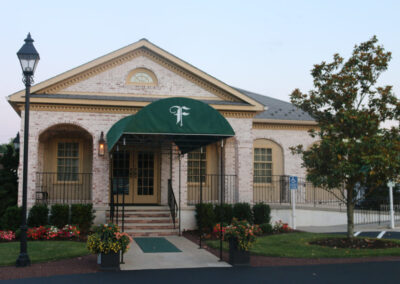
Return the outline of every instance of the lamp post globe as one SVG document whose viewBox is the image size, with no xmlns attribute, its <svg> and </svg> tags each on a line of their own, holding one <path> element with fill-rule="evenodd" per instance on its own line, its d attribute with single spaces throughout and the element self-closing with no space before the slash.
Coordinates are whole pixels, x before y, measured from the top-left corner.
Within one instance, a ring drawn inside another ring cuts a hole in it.
<svg viewBox="0 0 400 284">
<path fill-rule="evenodd" d="M 30 265 L 30 259 L 27 250 L 27 226 L 26 222 L 27 212 L 27 182 L 28 166 L 29 122 L 30 88 L 33 82 L 33 76 L 40 57 L 33 44 L 33 40 L 29 32 L 24 44 L 17 53 L 18 58 L 20 62 L 23 74 L 23 81 L 25 85 L 25 99 L 24 122 L 23 156 L 23 172 L 22 195 L 22 219 L 21 224 L 20 247 L 20 253 L 16 262 L 16 267 L 24 267 Z"/>
</svg>

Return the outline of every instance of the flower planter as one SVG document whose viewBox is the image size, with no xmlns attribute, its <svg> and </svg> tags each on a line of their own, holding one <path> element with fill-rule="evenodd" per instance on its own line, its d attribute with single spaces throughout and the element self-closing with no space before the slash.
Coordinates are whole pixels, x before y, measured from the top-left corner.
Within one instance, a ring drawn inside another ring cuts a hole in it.
<svg viewBox="0 0 400 284">
<path fill-rule="evenodd" d="M 232 238 L 230 239 L 229 240 L 229 263 L 234 266 L 249 266 L 250 264 L 250 255 L 249 251 L 244 251 L 239 249 L 238 246 L 238 241 L 236 238 Z"/>
<path fill-rule="evenodd" d="M 100 264 L 100 269 L 104 271 L 119 271 L 120 269 L 120 252 L 116 253 L 114 252 L 110 252 L 107 254 L 101 253 Z"/>
</svg>

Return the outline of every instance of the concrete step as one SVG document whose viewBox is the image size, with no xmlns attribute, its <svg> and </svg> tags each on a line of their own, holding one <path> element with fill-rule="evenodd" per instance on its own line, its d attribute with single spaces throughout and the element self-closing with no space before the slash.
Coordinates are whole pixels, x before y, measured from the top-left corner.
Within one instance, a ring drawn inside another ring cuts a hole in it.
<svg viewBox="0 0 400 284">
<path fill-rule="evenodd" d="M 123 213 L 115 214 L 114 217 L 122 218 L 120 217 L 124 216 L 126 218 L 124 219 L 131 218 L 143 218 L 166 217 L 170 217 L 170 212 L 139 212 L 135 213 L 129 213 L 121 214 Z M 107 213 L 107 217 L 110 217 L 109 213 L 108 215 Z"/>
<path fill-rule="evenodd" d="M 153 218 L 149 217 L 141 218 L 136 218 L 129 217 L 131 218 L 125 218 L 124 222 L 126 223 L 124 224 L 149 224 L 156 223 L 173 224 L 172 218 L 168 217 L 157 217 Z M 122 220 L 120 218 L 118 221 L 118 224 L 122 224 Z M 175 223 L 178 223 L 178 221 L 176 218 Z"/>
<path fill-rule="evenodd" d="M 148 237 L 165 236 L 178 235 L 179 231 L 178 229 L 174 229 L 162 230 L 161 229 L 152 231 L 146 230 L 126 230 L 124 231 L 132 237 Z"/>
<path fill-rule="evenodd" d="M 154 224 L 136 224 L 134 225 L 130 224 L 126 224 L 124 227 L 125 231 L 130 230 L 151 230 L 168 229 L 174 229 L 174 225 L 172 224 L 163 224 L 158 223 Z M 175 226 L 176 228 L 176 225 Z"/>
</svg>

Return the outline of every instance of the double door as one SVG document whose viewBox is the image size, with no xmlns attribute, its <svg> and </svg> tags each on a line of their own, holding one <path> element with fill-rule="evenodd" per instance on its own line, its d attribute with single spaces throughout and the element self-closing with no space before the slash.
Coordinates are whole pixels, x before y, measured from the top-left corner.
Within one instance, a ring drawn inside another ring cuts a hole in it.
<svg viewBox="0 0 400 284">
<path fill-rule="evenodd" d="M 114 196 L 114 202 L 120 203 L 125 202 L 125 204 L 159 204 L 159 198 L 159 156 L 157 152 L 149 150 L 126 150 L 124 151 L 114 152 L 112 160 L 112 184 Z"/>
</svg>

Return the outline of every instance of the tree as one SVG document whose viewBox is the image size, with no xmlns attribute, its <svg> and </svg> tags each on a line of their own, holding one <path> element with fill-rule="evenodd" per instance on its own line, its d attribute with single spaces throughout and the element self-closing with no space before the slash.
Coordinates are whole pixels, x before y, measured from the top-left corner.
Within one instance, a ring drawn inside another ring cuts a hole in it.
<svg viewBox="0 0 400 284">
<path fill-rule="evenodd" d="M 392 91 L 392 86 L 375 87 L 380 74 L 386 70 L 392 54 L 385 51 L 383 47 L 377 44 L 378 40 L 375 36 L 370 40 L 355 46 L 351 57 L 346 61 L 336 53 L 331 63 L 324 62 L 315 65 L 311 73 L 314 79 L 314 89 L 305 94 L 298 89 L 294 90 L 291 95 L 291 102 L 298 107 L 310 114 L 318 124 L 318 129 L 309 131 L 310 136 L 318 138 L 319 142 L 314 144 L 310 149 L 305 150 L 301 144 L 291 149 L 292 153 L 301 155 L 303 160 L 302 166 L 307 169 L 307 178 L 315 186 L 321 187 L 329 191 L 336 188 L 342 188 L 339 198 L 347 204 L 347 237 L 353 237 L 354 233 L 353 211 L 360 189 L 367 189 L 366 194 L 370 194 L 377 188 L 386 185 L 386 181 L 396 179 L 400 172 L 400 140 L 399 127 L 400 103 Z M 398 124 L 388 129 L 382 128 L 382 123 L 388 120 L 394 120 Z"/>
<path fill-rule="evenodd" d="M 0 164 L 2 165 L 2 169 L 0 169 L 0 220 L 4 213 L 8 207 L 13 206 L 17 204 L 18 186 L 18 182 L 17 171 L 19 160 L 19 156 L 18 151 L 15 151 L 12 143 L 0 145 L 5 150 L 3 154 L 0 158 Z"/>
</svg>

